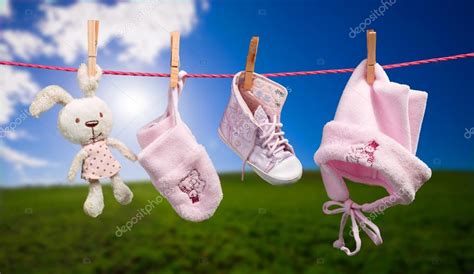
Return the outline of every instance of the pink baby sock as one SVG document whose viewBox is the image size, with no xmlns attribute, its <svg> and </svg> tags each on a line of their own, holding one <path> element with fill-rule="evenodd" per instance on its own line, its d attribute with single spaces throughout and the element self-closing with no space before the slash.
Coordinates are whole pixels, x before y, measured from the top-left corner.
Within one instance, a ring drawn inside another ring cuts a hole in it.
<svg viewBox="0 0 474 274">
<path fill-rule="evenodd" d="M 143 150 L 138 156 L 139 162 L 149 175 L 156 189 L 167 199 L 178 214 L 184 219 L 191 221 L 202 221 L 211 217 L 217 208 L 223 196 L 218 175 L 204 147 L 198 143 L 188 127 L 181 119 L 178 110 L 178 99 L 183 87 L 183 79 L 187 73 L 180 71 L 178 88 L 169 90 L 169 96 L 168 109 L 164 115 L 144 126 L 137 134 L 138 142 Z"/>
</svg>

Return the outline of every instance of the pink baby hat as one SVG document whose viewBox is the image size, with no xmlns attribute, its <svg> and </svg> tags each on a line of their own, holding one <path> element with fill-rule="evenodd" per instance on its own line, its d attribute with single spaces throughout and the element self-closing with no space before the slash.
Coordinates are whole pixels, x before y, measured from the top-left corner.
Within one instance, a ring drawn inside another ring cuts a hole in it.
<svg viewBox="0 0 474 274">
<path fill-rule="evenodd" d="M 168 106 L 165 114 L 146 125 L 138 132 L 137 137 L 142 150 L 138 157 L 139 162 L 149 175 L 156 189 L 167 199 L 178 214 L 184 219 L 191 221 L 202 221 L 211 217 L 216 210 L 223 196 L 219 178 L 213 165 L 204 147 L 198 143 L 188 127 L 181 119 L 178 109 L 178 100 L 183 88 L 185 74 L 183 70 L 179 74 L 178 88 L 170 88 Z"/>
<path fill-rule="evenodd" d="M 359 252 L 361 245 L 358 223 L 376 245 L 382 244 L 379 228 L 361 213 L 370 213 L 371 217 L 381 213 L 387 208 L 399 204 L 410 204 L 415 198 L 415 193 L 431 176 L 431 169 L 415 156 L 427 99 L 427 92 L 411 90 L 409 86 L 391 82 L 381 66 L 377 64 L 375 68 L 375 82 L 371 87 L 366 80 L 366 61 L 362 61 L 354 71 L 342 94 L 334 120 L 326 124 L 324 128 L 321 145 L 313 158 L 320 167 L 322 178 L 329 198 L 333 200 L 325 203 L 322 208 L 325 214 L 343 214 L 341 222 L 338 240 L 334 242 L 334 247 L 342 250 L 348 255 L 353 255 Z M 374 202 L 358 205 L 350 199 L 348 188 L 344 181 L 344 177 L 359 183 L 384 187 L 389 195 Z M 345 245 L 343 238 L 344 227 L 350 215 L 352 225 L 352 232 L 356 242 L 355 251 L 350 251 Z"/>
</svg>

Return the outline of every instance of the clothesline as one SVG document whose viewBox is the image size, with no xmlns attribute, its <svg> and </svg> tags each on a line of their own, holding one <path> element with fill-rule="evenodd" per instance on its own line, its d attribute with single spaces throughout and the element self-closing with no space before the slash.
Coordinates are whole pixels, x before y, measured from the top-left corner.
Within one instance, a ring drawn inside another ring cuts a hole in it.
<svg viewBox="0 0 474 274">
<path fill-rule="evenodd" d="M 382 67 L 385 69 L 390 69 L 418 65 L 462 59 L 474 57 L 474 52 L 469 53 L 455 55 L 414 61 L 385 65 Z M 264 73 L 263 75 L 267 77 L 303 76 L 313 75 L 345 73 L 353 72 L 355 68 L 343 68 L 341 69 L 333 69 L 309 71 L 288 72 L 270 73 Z M 45 65 L 26 63 L 11 61 L 0 61 L 0 65 L 24 67 L 31 68 L 53 70 L 71 72 L 77 72 L 77 68 L 56 66 Z M 115 71 L 111 70 L 104 70 L 103 74 L 113 75 L 130 76 L 159 77 L 170 77 L 169 73 L 136 72 Z M 234 74 L 210 74 L 190 73 L 185 77 L 192 78 L 233 78 Z"/>
</svg>

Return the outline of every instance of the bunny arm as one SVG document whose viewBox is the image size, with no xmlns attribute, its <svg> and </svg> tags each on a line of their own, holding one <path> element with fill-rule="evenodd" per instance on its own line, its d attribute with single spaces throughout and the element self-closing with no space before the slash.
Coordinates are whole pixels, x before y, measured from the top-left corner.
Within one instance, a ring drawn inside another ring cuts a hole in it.
<svg viewBox="0 0 474 274">
<path fill-rule="evenodd" d="M 69 181 L 73 181 L 77 173 L 77 172 L 81 166 L 83 161 L 88 157 L 88 154 L 85 149 L 81 149 L 76 155 L 74 159 L 73 160 L 68 173 L 68 177 Z"/>
<path fill-rule="evenodd" d="M 123 155 L 128 159 L 132 161 L 136 161 L 138 159 L 137 157 L 125 144 L 118 140 L 113 138 L 107 138 L 107 145 L 108 145 L 116 149 Z"/>
</svg>

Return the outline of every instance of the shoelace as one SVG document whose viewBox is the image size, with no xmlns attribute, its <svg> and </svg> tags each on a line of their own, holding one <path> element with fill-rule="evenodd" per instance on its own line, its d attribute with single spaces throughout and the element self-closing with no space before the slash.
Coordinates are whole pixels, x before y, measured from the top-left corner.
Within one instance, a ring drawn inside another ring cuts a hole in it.
<svg viewBox="0 0 474 274">
<path fill-rule="evenodd" d="M 349 256 L 353 256 L 359 252 L 361 247 L 361 242 L 358 223 L 362 229 L 376 245 L 380 245 L 383 241 L 378 227 L 366 217 L 361 211 L 363 207 L 353 202 L 353 201 L 349 199 L 342 203 L 334 201 L 329 201 L 323 204 L 323 212 L 326 214 L 331 215 L 343 213 L 341 220 L 339 233 L 339 237 L 333 244 L 334 247 L 343 251 Z M 352 232 L 356 243 L 356 247 L 354 251 L 350 251 L 345 245 L 343 236 L 346 223 L 349 216 L 351 217 L 352 227 Z M 338 208 L 330 209 L 331 206 L 338 206 Z"/>
<path fill-rule="evenodd" d="M 279 152 L 284 150 L 287 145 L 291 149 L 293 148 L 289 143 L 288 139 L 284 138 L 283 137 L 285 133 L 279 129 L 283 128 L 283 123 L 277 121 L 277 117 L 275 114 L 273 117 L 273 122 L 265 122 L 258 125 L 260 130 L 262 131 L 261 139 L 265 139 L 261 146 L 268 148 L 267 157 L 274 155 Z M 243 161 L 241 177 L 242 182 L 244 180 L 245 168 L 246 163 L 252 153 L 254 149 L 252 149 L 247 156 Z M 256 144 L 257 135 L 254 139 L 253 148 Z M 263 128 L 269 126 L 267 130 Z"/>
<path fill-rule="evenodd" d="M 259 125 L 260 129 L 262 132 L 261 138 L 265 140 L 261 146 L 266 147 L 269 149 L 267 153 L 267 157 L 270 157 L 281 151 L 285 149 L 285 145 L 290 146 L 287 139 L 283 138 L 285 133 L 279 129 L 283 128 L 283 123 L 277 123 L 277 117 L 276 114 L 273 118 L 273 122 L 269 122 L 263 123 Z M 264 126 L 270 126 L 267 131 L 264 130 Z"/>
</svg>

